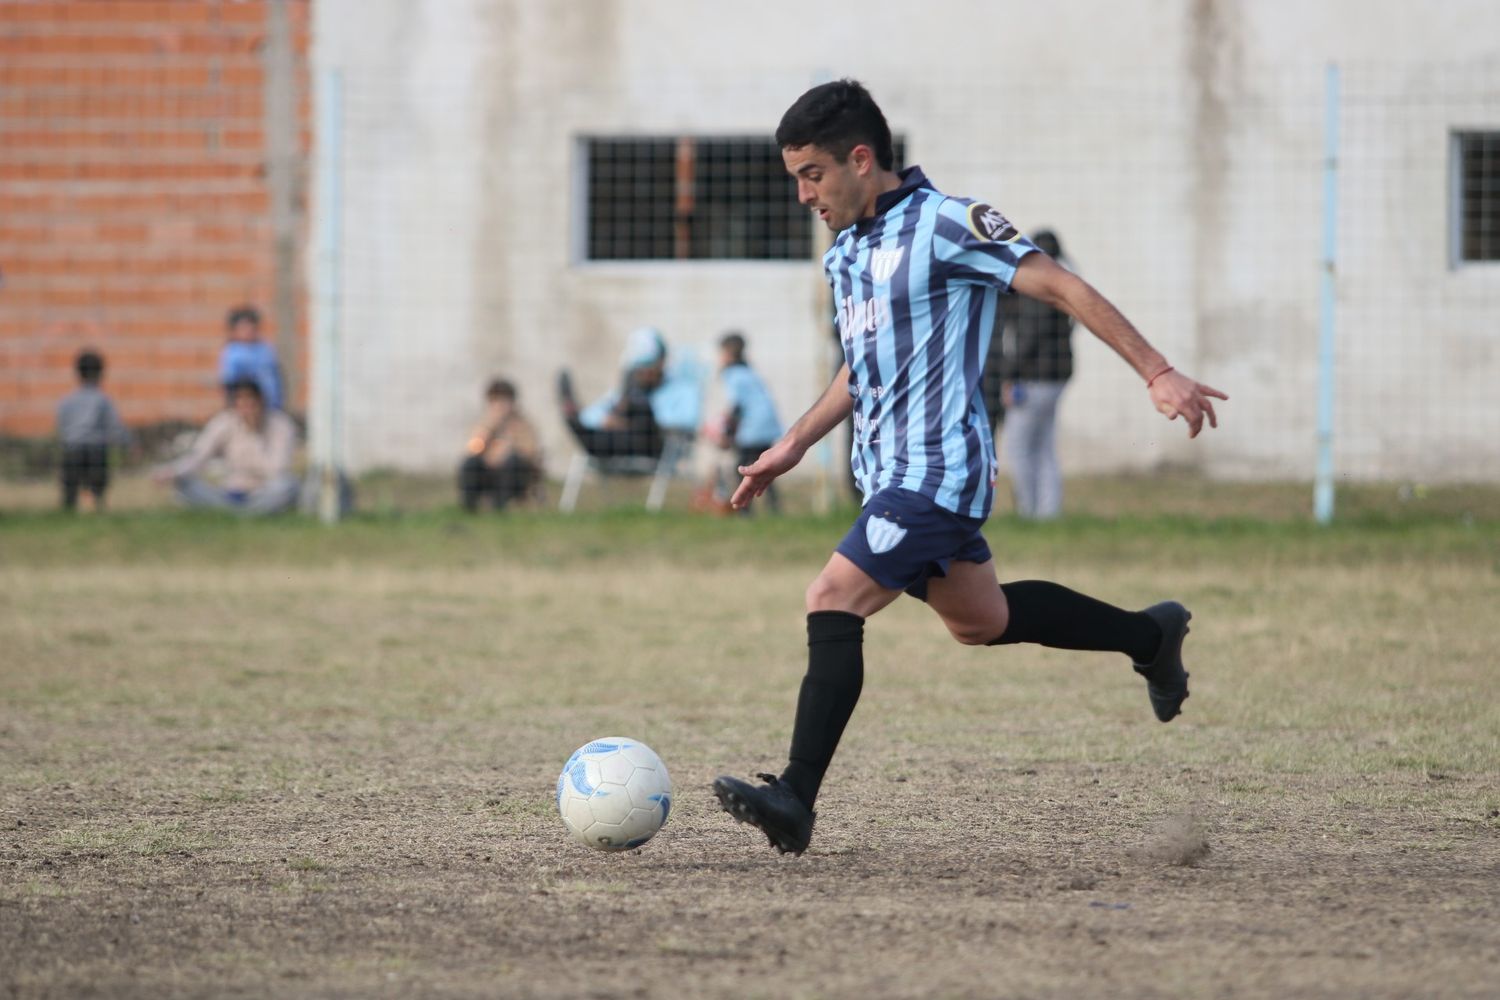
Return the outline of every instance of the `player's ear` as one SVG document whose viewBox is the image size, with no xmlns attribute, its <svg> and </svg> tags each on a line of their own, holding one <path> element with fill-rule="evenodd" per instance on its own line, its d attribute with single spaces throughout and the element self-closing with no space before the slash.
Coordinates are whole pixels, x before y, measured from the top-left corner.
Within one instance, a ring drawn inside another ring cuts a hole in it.
<svg viewBox="0 0 1500 1000">
<path fill-rule="evenodd" d="M 868 175 L 873 169 L 876 161 L 873 151 L 868 145 L 860 144 L 853 147 L 850 152 L 847 161 L 857 175 L 863 177 Z"/>
</svg>

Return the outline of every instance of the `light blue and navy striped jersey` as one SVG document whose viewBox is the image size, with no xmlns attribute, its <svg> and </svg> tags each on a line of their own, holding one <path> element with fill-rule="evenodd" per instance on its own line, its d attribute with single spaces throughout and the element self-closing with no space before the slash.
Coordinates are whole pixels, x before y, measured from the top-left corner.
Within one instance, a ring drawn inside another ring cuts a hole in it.
<svg viewBox="0 0 1500 1000">
<path fill-rule="evenodd" d="M 837 310 L 836 320 L 850 375 L 848 390 L 854 399 L 853 473 L 867 499 L 882 489 L 895 487 L 917 492 L 943 508 L 970 517 L 987 517 L 993 504 L 995 466 L 993 442 L 979 387 L 1001 293 L 1007 293 L 1020 258 L 1036 249 L 999 212 L 980 202 L 943 195 L 914 166 L 902 172 L 900 188 L 879 196 L 875 214 L 840 232 L 823 260 Z"/>
</svg>

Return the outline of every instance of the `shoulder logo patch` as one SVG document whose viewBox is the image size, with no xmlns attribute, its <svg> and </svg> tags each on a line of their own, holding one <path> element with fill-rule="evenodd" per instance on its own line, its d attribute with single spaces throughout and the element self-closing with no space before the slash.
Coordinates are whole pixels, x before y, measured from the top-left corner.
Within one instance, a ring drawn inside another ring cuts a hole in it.
<svg viewBox="0 0 1500 1000">
<path fill-rule="evenodd" d="M 872 252 L 870 269 L 873 279 L 879 283 L 886 283 L 893 277 L 903 258 L 905 246 L 899 245 L 891 249 L 878 249 Z"/>
<path fill-rule="evenodd" d="M 993 242 L 1010 243 L 1019 237 L 1020 233 L 1004 215 L 989 205 L 977 202 L 969 206 L 967 215 L 968 227 L 979 239 Z"/>
<path fill-rule="evenodd" d="M 882 554 L 891 550 L 906 536 L 908 529 L 901 527 L 894 522 L 881 517 L 871 517 L 866 520 L 865 534 L 867 542 L 873 554 Z"/>
</svg>

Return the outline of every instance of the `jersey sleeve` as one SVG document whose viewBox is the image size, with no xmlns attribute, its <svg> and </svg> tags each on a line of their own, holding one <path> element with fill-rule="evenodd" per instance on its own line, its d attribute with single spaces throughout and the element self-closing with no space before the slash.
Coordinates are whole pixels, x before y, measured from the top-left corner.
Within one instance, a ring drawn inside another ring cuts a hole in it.
<svg viewBox="0 0 1500 1000">
<path fill-rule="evenodd" d="M 1008 293 L 1017 267 L 1024 256 L 1037 250 L 1034 244 L 1020 233 L 999 211 L 984 203 L 958 198 L 947 198 L 939 207 L 933 241 L 934 269 L 950 280 L 994 287 Z"/>
</svg>

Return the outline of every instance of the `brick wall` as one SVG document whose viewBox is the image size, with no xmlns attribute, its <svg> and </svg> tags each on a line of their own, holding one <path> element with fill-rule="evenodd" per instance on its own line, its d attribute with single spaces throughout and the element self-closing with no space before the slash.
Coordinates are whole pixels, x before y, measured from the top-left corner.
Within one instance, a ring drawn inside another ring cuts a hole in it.
<svg viewBox="0 0 1500 1000">
<path fill-rule="evenodd" d="M 0 435 L 39 436 L 51 433 L 55 402 L 73 386 L 71 359 L 84 345 L 101 349 L 107 361 L 105 386 L 133 426 L 171 419 L 203 421 L 223 400 L 214 378 L 226 310 L 235 304 L 254 303 L 266 315 L 266 339 L 278 339 L 272 302 L 275 268 L 271 196 L 266 177 L 265 42 L 271 0 L 0 0 Z M 287 0 L 296 69 L 301 160 L 309 149 L 307 63 L 310 0 Z M 301 371 L 305 348 L 284 362 Z M 305 345 L 300 297 L 297 342 Z"/>
</svg>

